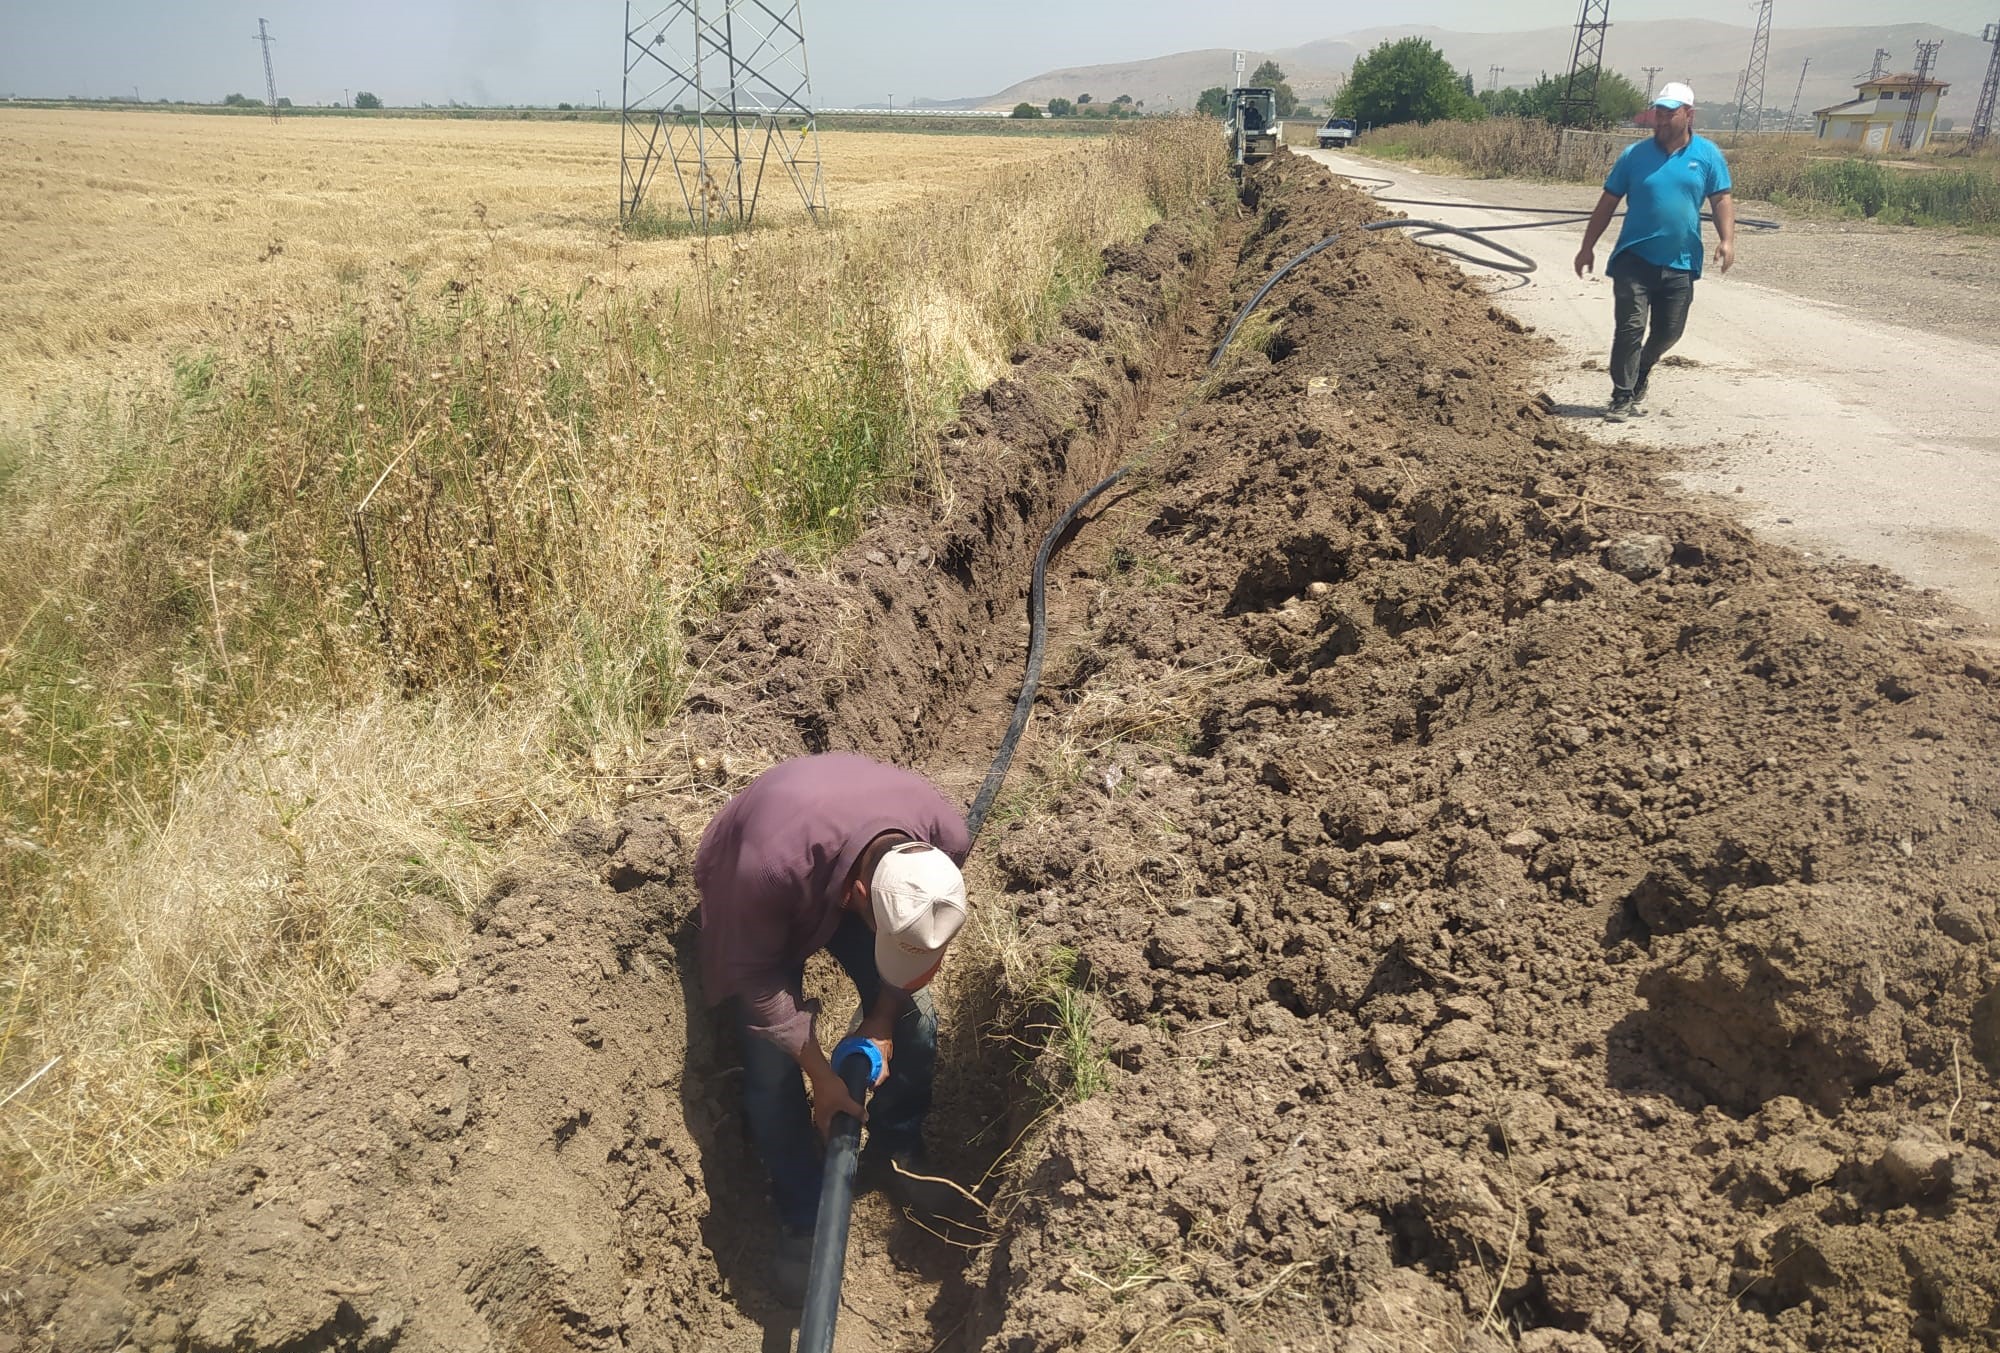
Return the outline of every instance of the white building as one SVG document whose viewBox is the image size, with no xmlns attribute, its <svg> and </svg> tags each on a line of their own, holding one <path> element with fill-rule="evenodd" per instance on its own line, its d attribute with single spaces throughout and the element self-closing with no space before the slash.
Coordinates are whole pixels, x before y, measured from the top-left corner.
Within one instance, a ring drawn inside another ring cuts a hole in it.
<svg viewBox="0 0 2000 1353">
<path fill-rule="evenodd" d="M 1859 143 L 1868 150 L 1878 152 L 1902 149 L 1902 131 L 1914 106 L 1917 115 L 1908 149 L 1922 149 L 1931 138 L 1939 100 L 1950 84 L 1935 80 L 1919 81 L 1915 75 L 1906 73 L 1876 77 L 1858 85 L 1858 97 L 1845 103 L 1814 111 L 1817 139 Z"/>
</svg>

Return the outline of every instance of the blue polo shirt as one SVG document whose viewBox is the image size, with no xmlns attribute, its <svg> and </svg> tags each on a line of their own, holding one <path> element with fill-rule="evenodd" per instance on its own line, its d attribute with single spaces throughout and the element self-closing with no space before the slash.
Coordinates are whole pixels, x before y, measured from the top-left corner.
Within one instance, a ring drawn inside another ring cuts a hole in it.
<svg viewBox="0 0 2000 1353">
<path fill-rule="evenodd" d="M 1621 154 L 1605 180 L 1604 190 L 1625 199 L 1625 214 L 1618 241 L 1607 267 L 1628 250 L 1652 264 L 1701 275 L 1703 259 L 1700 211 L 1710 195 L 1731 190 L 1731 178 L 1722 152 L 1712 141 L 1695 134 L 1686 146 L 1670 154 L 1662 151 L 1651 136 L 1634 143 Z"/>
</svg>

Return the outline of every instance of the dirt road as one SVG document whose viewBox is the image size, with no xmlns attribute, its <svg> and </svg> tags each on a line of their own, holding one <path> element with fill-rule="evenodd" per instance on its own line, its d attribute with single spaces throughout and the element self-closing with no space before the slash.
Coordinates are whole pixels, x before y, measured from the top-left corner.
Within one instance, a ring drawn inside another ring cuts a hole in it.
<svg viewBox="0 0 2000 1353">
<path fill-rule="evenodd" d="M 1654 417 L 1623 426 L 1592 424 L 1594 436 L 1682 451 L 1679 479 L 1690 490 L 1721 495 L 1760 533 L 1807 549 L 1885 566 L 1922 586 L 1937 587 L 1984 619 L 1990 644 L 2000 617 L 2000 381 L 1993 377 L 2000 327 L 2000 296 L 1968 281 L 1934 282 L 1936 240 L 1901 232 L 1864 251 L 1821 225 L 1809 245 L 1744 231 L 1733 272 L 1703 278 L 1676 366 L 1653 382 Z M 1564 412 L 1592 420 L 1609 394 L 1603 367 L 1610 339 L 1611 289 L 1601 274 L 1578 280 L 1572 270 L 1580 226 L 1510 232 L 1499 238 L 1534 258 L 1540 268 L 1529 283 L 1499 295 L 1501 307 L 1557 342 L 1561 355 L 1548 370 L 1549 392 Z M 1439 177 L 1361 156 L 1301 151 L 1342 174 L 1394 178 L 1383 196 L 1532 205 L 1593 204 L 1594 189 Z M 1899 302 L 1930 289 L 1941 291 L 1929 308 L 1948 315 L 1939 332 L 1911 326 Z M 1481 210 L 1397 207 L 1454 224 L 1516 222 L 1529 218 Z M 1859 254 L 1845 272 L 1799 264 L 1766 270 L 1759 256 L 1797 253 L 1822 258 Z M 1600 269 L 1615 241 L 1615 226 L 1598 251 Z"/>
</svg>

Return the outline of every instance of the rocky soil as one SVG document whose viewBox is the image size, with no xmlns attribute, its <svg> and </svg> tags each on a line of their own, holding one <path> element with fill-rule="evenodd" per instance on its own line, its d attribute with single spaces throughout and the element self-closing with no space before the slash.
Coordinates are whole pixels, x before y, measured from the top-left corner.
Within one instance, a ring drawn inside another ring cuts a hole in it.
<svg viewBox="0 0 2000 1353">
<path fill-rule="evenodd" d="M 729 1049 L 702 1003 L 691 958 L 690 843 L 727 791 L 779 757 L 849 747 L 918 766 L 968 800 L 1003 726 L 1019 668 L 1027 563 L 1047 522 L 1115 462 L 1140 468 L 1072 539 L 1053 584 L 1054 648 L 1031 735 L 971 870 L 981 932 L 940 984 L 949 1031 L 935 1148 L 988 1205 L 988 1234 L 969 1246 L 931 1237 L 871 1192 L 860 1204 L 839 1346 L 858 1349 L 1986 1349 L 2000 1341 L 2000 685 L 1937 602 L 1878 572 L 1819 568 L 1663 491 L 1648 453 L 1590 445 L 1536 399 L 1527 340 L 1454 267 L 1391 233 L 1351 234 L 1282 281 L 1213 373 L 1205 362 L 1232 309 L 1299 248 L 1376 212 L 1313 165 L 1280 154 L 1221 224 L 1170 225 L 1108 258 L 1104 286 L 1006 380 L 967 403 L 933 495 L 885 514 L 824 576 L 767 558 L 707 642 L 704 685 L 655 746 L 655 784 L 613 821 L 579 823 L 555 856 L 522 861 L 493 889 L 457 970 L 376 974 L 332 1050 L 297 1077 L 241 1152 L 168 1188 L 96 1210 L 0 1277 L 0 1349 L 147 1350 L 783 1348 L 791 1321 L 760 1285 L 769 1225 L 741 1139 Z"/>
</svg>

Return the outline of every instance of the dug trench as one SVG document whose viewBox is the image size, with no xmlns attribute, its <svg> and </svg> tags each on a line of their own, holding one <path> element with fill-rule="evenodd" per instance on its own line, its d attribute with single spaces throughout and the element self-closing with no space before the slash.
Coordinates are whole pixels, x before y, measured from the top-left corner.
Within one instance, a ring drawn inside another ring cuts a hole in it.
<svg viewBox="0 0 2000 1353">
<path fill-rule="evenodd" d="M 456 970 L 381 972 L 360 991 L 337 1045 L 294 1080 L 241 1151 L 171 1187 L 97 1209 L 5 1275 L 0 1343 L 84 1351 L 783 1347 L 790 1321 L 759 1284 L 769 1229 L 740 1133 L 729 1054 L 692 981 L 691 841 L 725 794 L 782 756 L 847 747 L 918 767 L 967 800 L 999 735 L 1021 653 L 1020 599 L 1039 530 L 1115 460 L 1139 470 L 1072 540 L 1052 581 L 1055 646 L 1030 738 L 969 870 L 978 927 L 939 992 L 949 1034 L 934 1139 L 941 1166 L 984 1200 L 986 1234 L 964 1248 L 930 1237 L 871 1192 L 861 1200 L 839 1341 L 856 1349 L 1988 1349 L 2000 1314 L 2000 756 L 2000 688 L 1941 603 L 1879 572 L 1813 563 L 1664 491 L 1654 456 L 1582 440 L 1534 395 L 1536 345 L 1460 272 L 1402 238 L 1351 231 L 1380 210 L 1282 152 L 1247 181 L 1235 220 L 1158 228 L 1141 247 L 1110 252 L 1099 293 L 962 412 L 935 496 L 886 513 L 823 574 L 766 557 L 713 635 L 689 711 L 656 738 L 650 788 L 496 884 Z M 1211 374 L 1205 349 L 1276 264 L 1335 229 L 1352 233 L 1285 279 Z"/>
</svg>

